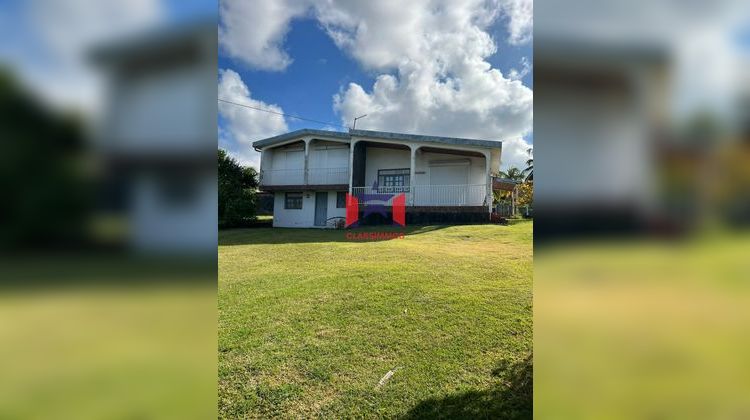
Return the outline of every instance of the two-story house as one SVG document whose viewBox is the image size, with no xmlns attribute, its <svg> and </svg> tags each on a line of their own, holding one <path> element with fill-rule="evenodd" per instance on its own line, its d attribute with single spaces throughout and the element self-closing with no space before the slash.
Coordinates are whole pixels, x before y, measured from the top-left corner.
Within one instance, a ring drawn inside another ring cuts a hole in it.
<svg viewBox="0 0 750 420">
<path fill-rule="evenodd" d="M 217 239 L 216 122 L 216 110 L 205 99 L 216 95 L 216 21 L 209 20 L 170 27 L 159 28 L 98 47 L 92 51 L 91 58 L 105 77 L 108 92 L 96 134 L 96 150 L 101 161 L 103 196 L 117 198 L 109 210 L 121 216 L 128 227 L 129 243 L 135 251 L 200 254 L 215 257 Z"/>
<path fill-rule="evenodd" d="M 502 142 L 360 130 L 341 132 L 304 129 L 254 142 L 253 147 L 261 153 L 261 190 L 275 193 L 273 226 L 278 227 L 328 227 L 332 219 L 346 217 L 346 193 L 359 197 L 371 197 L 376 194 L 399 195 L 403 193 L 405 197 L 407 223 L 431 222 L 479 222 L 488 220 L 492 205 L 492 174 L 499 171 Z M 378 204 L 389 208 L 393 197 Z M 368 200 L 361 200 L 363 205 L 368 205 Z"/>
</svg>

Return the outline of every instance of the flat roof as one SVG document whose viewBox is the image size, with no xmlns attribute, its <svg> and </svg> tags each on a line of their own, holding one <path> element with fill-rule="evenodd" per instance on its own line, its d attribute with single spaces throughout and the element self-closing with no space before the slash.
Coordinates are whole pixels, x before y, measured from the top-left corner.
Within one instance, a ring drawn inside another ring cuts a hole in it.
<svg viewBox="0 0 750 420">
<path fill-rule="evenodd" d="M 461 138 L 411 134 L 379 131 L 363 130 L 351 130 L 344 132 L 310 129 L 306 128 L 253 142 L 252 146 L 255 148 L 261 148 L 289 141 L 301 137 L 310 136 L 331 137 L 350 140 L 353 137 L 366 137 L 389 140 L 397 140 L 413 142 L 476 146 L 497 149 L 502 149 L 502 141 L 497 141 Z"/>
</svg>

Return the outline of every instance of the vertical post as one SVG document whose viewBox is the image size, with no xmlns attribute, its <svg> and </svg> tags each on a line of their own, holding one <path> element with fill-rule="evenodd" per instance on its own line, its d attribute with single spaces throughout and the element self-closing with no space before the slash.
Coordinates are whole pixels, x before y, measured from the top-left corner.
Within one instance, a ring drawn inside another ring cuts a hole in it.
<svg viewBox="0 0 750 420">
<path fill-rule="evenodd" d="M 311 138 L 305 138 L 304 141 L 304 175 L 303 173 L 304 181 L 304 185 L 308 185 L 309 181 L 308 171 L 309 165 L 309 143 L 311 142 Z"/>
<path fill-rule="evenodd" d="M 492 211 L 493 198 L 492 189 L 491 166 L 491 152 L 484 152 L 486 164 L 486 195 L 488 199 L 488 211 L 491 215 Z"/>
<path fill-rule="evenodd" d="M 349 194 L 351 195 L 353 192 L 353 187 L 354 157 L 354 153 L 357 141 L 357 140 L 351 138 L 350 145 L 349 168 Z"/>
<path fill-rule="evenodd" d="M 416 154 L 419 147 L 420 146 L 410 145 L 410 182 L 409 195 L 410 199 L 409 201 L 409 205 L 414 206 L 415 201 L 416 187 L 415 179 L 416 171 Z"/>
</svg>

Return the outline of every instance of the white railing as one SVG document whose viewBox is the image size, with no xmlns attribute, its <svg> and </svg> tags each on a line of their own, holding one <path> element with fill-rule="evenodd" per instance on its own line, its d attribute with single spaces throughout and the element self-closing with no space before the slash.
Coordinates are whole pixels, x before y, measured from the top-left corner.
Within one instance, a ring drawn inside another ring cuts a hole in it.
<svg viewBox="0 0 750 420">
<path fill-rule="evenodd" d="M 418 185 L 407 187 L 379 187 L 375 190 L 371 187 L 352 187 L 352 194 L 359 199 L 363 205 L 372 204 L 391 205 L 394 197 L 401 193 L 405 193 L 407 206 L 478 206 L 487 205 L 488 191 L 487 184 L 467 184 L 465 185 Z M 377 199 L 372 199 L 379 194 L 385 195 Z"/>
<path fill-rule="evenodd" d="M 341 168 L 308 168 L 308 185 L 314 185 L 349 184 L 349 171 L 347 167 Z"/>
<path fill-rule="evenodd" d="M 260 185 L 304 185 L 304 169 L 278 169 L 276 170 L 261 170 L 260 177 Z"/>
</svg>

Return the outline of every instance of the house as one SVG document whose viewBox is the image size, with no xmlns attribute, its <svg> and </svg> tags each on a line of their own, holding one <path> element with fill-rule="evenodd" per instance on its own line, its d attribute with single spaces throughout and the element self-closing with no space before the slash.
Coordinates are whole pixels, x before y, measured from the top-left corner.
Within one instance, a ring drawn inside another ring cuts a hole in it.
<svg viewBox="0 0 750 420">
<path fill-rule="evenodd" d="M 635 231 L 648 226 L 657 215 L 658 199 L 655 181 L 659 167 L 655 158 L 655 147 L 666 131 L 667 91 L 670 85 L 670 62 L 664 49 L 653 44 L 599 39 L 587 41 L 582 38 L 567 38 L 558 33 L 535 37 L 539 48 L 535 48 L 535 138 L 543 140 L 543 153 L 535 155 L 535 171 L 539 176 L 535 186 L 535 216 L 543 220 L 535 231 L 535 240 L 572 235 Z"/>
<path fill-rule="evenodd" d="M 204 99 L 216 96 L 216 21 L 209 20 L 171 27 L 162 27 L 99 47 L 92 51 L 91 58 L 105 76 L 108 94 L 95 137 L 105 195 L 112 198 L 107 205 L 109 211 L 119 215 L 128 227 L 130 248 L 139 252 L 215 256 L 217 239 L 216 130 L 216 108 Z"/>
<path fill-rule="evenodd" d="M 469 223 L 487 221 L 492 210 L 492 174 L 499 171 L 502 142 L 361 130 L 341 132 L 304 129 L 254 142 L 253 147 L 261 153 L 260 189 L 274 194 L 274 227 L 330 227 L 330 221 L 346 216 L 346 193 L 352 194 L 367 206 L 366 196 L 381 194 L 390 196 L 379 204 L 390 210 L 394 196 L 405 194 L 406 223 L 435 222 Z"/>
</svg>

